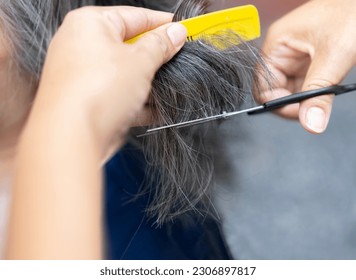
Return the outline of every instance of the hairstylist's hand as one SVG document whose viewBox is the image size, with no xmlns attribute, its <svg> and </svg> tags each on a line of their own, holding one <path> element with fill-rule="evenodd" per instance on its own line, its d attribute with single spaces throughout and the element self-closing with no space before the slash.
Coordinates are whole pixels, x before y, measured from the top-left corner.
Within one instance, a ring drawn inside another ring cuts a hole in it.
<svg viewBox="0 0 356 280">
<path fill-rule="evenodd" d="M 356 0 L 313 0 L 303 5 L 273 24 L 269 31 L 263 48 L 271 67 L 272 72 L 277 79 L 273 82 L 274 90 L 265 92 L 257 97 L 261 103 L 299 91 L 315 89 L 340 83 L 347 73 L 356 63 Z M 299 117 L 300 122 L 305 129 L 313 133 L 322 133 L 327 127 L 332 107 L 333 95 L 327 95 L 307 100 L 299 104 L 291 105 L 283 108 L 278 111 L 283 117 L 294 118 Z"/>
<path fill-rule="evenodd" d="M 75 106 L 79 113 L 85 114 L 91 122 L 96 134 L 104 145 L 108 145 L 113 137 L 123 136 L 144 105 L 149 93 L 153 77 L 162 64 L 168 61 L 183 46 L 186 36 L 186 29 L 178 23 L 170 23 L 172 19 L 171 14 L 138 8 L 126 7 L 88 7 L 71 12 L 66 18 L 52 42 L 49 49 L 38 94 L 38 104 L 44 98 L 47 105 L 57 106 L 63 101 L 68 106 Z M 153 30 L 132 45 L 124 43 L 124 41 L 148 30 Z"/>
<path fill-rule="evenodd" d="M 152 80 L 159 67 L 176 53 L 184 43 L 186 36 L 186 29 L 179 24 L 169 24 L 172 15 L 143 9 L 125 7 L 113 8 L 96 8 L 92 7 L 72 12 L 65 20 L 50 46 L 37 96 L 29 119 L 19 143 L 15 178 L 12 190 L 12 199 L 7 258 L 12 259 L 95 259 L 103 257 L 102 212 L 104 208 L 102 204 L 103 176 L 100 166 L 103 158 L 109 151 L 117 135 L 121 144 L 128 127 L 143 106 L 150 90 Z M 132 45 L 124 44 L 125 40 L 150 29 L 155 29 Z"/>
</svg>

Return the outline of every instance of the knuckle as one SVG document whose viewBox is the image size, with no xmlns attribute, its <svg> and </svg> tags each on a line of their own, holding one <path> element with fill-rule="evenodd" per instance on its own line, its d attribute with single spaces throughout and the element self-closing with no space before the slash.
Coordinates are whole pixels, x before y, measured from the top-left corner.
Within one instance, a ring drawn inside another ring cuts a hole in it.
<svg viewBox="0 0 356 280">
<path fill-rule="evenodd" d="M 305 83 L 304 87 L 302 87 L 306 90 L 312 89 L 316 89 L 326 87 L 332 86 L 338 83 L 337 79 L 336 78 L 332 79 L 328 78 L 325 78 L 325 76 L 317 75 L 314 74 L 309 77 Z"/>
<path fill-rule="evenodd" d="M 319 88 L 328 87 L 334 85 L 335 83 L 328 79 L 322 78 L 312 78 L 305 86 L 306 89 L 315 89 Z"/>
<path fill-rule="evenodd" d="M 334 96 L 331 91 L 330 94 L 320 96 L 312 98 L 303 102 L 303 104 L 307 104 L 307 106 L 315 106 L 326 109 L 330 109 L 332 107 L 332 103 L 334 98 Z M 320 78 L 316 78 L 307 83 L 305 89 L 308 90 L 316 89 L 320 88 L 327 87 L 334 85 L 335 83 L 327 79 Z"/>
<path fill-rule="evenodd" d="M 320 97 L 316 99 L 316 102 L 322 107 L 327 108 L 325 107 L 330 107 L 332 103 L 333 99 L 333 95 L 326 95 L 321 97 Z"/>
<path fill-rule="evenodd" d="M 310 106 L 314 106 L 326 109 L 331 109 L 334 96 L 330 94 L 331 95 L 326 95 L 318 97 L 312 98 L 304 102 L 305 105 L 309 107 Z"/>
</svg>

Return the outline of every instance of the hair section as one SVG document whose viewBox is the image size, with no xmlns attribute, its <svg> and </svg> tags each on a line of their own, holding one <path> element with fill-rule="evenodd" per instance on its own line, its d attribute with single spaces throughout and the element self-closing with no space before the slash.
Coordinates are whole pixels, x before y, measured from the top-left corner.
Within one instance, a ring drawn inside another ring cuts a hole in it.
<svg viewBox="0 0 356 280">
<path fill-rule="evenodd" d="M 40 75 L 48 47 L 51 40 L 65 16 L 71 10 L 85 5 L 94 4 L 93 0 L 72 0 L 68 1 L 54 0 L 2 0 L 0 3 L 0 22 L 3 29 L 6 33 L 8 40 L 12 46 L 12 54 L 20 69 L 24 70 L 38 79 Z"/>
<path fill-rule="evenodd" d="M 263 64 L 259 50 L 250 43 L 246 43 L 236 34 L 230 30 L 212 37 L 208 37 L 186 43 L 182 50 L 169 62 L 162 67 L 155 77 L 149 103 L 153 110 L 156 126 L 167 125 L 237 110 L 244 101 L 251 100 L 253 88 L 257 86 L 258 69 L 263 69 Z M 150 216 L 155 218 L 157 225 L 170 220 L 184 213 L 193 211 L 205 217 L 207 213 L 214 213 L 210 199 L 213 174 L 214 150 L 218 150 L 216 138 L 216 129 L 218 122 L 179 129 L 170 129 L 144 137 L 141 146 L 146 156 L 149 167 L 147 173 L 150 179 L 147 191 L 151 193 L 152 201 L 147 211 Z M 209 1 L 203 0 L 185 0 L 178 1 L 174 19 L 176 21 L 204 14 L 209 5 Z M 209 43 L 211 39 L 218 41 L 219 48 Z"/>
</svg>

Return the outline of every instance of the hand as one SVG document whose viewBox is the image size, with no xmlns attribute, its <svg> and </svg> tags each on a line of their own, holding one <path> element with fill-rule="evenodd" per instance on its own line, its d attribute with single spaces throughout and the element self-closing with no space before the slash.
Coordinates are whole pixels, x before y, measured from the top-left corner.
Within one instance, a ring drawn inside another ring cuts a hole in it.
<svg viewBox="0 0 356 280">
<path fill-rule="evenodd" d="M 356 63 L 356 18 L 355 14 L 356 0 L 313 0 L 303 5 L 274 23 L 269 30 L 263 49 L 267 57 L 270 68 L 275 79 L 272 83 L 273 91 L 269 91 L 266 86 L 265 91 L 257 98 L 261 103 L 296 92 L 320 88 L 337 84 L 341 82 L 348 72 Z M 278 110 L 279 115 L 289 118 L 299 118 L 301 124 L 308 131 L 314 133 L 322 133 L 327 127 L 332 108 L 333 94 L 310 99 L 298 104 L 291 105 Z"/>
<path fill-rule="evenodd" d="M 99 167 L 103 156 L 107 154 L 113 138 L 119 133 L 122 144 L 124 135 L 130 124 L 145 102 L 151 86 L 151 82 L 158 68 L 178 51 L 186 39 L 186 30 L 181 24 L 164 24 L 171 21 L 172 15 L 143 9 L 125 7 L 99 8 L 90 7 L 74 11 L 68 15 L 50 46 L 39 88 L 32 111 L 19 143 L 16 165 L 16 173 L 12 190 L 12 199 L 7 257 L 11 259 L 96 259 L 103 256 L 102 215 L 103 207 L 102 200 L 103 175 Z M 154 29 L 134 44 L 128 45 L 123 42 L 137 34 Z"/>
<path fill-rule="evenodd" d="M 186 37 L 186 29 L 178 23 L 170 23 L 172 19 L 172 14 L 131 7 L 112 7 L 108 8 L 88 7 L 71 12 L 67 17 L 50 45 L 36 102 L 40 104 L 42 99 L 47 101 L 42 103 L 47 107 L 51 104 L 58 107 L 63 100 L 67 107 L 77 105 L 76 110 L 82 110 L 87 117 L 104 147 L 108 146 L 114 137 L 120 136 L 121 140 L 132 122 L 144 105 L 151 87 L 151 83 L 156 71 L 176 53 L 184 44 Z M 132 45 L 124 43 L 124 41 L 148 30 L 153 30 Z"/>
</svg>

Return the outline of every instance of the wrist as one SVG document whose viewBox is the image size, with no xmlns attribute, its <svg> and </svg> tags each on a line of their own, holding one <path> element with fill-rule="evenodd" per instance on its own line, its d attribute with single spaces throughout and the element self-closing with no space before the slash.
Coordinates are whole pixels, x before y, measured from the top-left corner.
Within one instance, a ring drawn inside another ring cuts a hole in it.
<svg viewBox="0 0 356 280">
<path fill-rule="evenodd" d="M 101 253 L 102 183 L 101 161 L 103 152 L 101 143 L 89 121 L 85 107 L 74 99 L 55 98 L 55 92 L 39 92 L 29 119 L 24 131 L 18 148 L 16 172 L 16 179 L 14 183 L 14 204 L 12 212 L 11 234 L 9 256 L 23 259 L 44 258 L 58 259 L 69 258 L 75 259 L 92 258 L 99 258 Z M 29 223 L 17 221 L 33 221 Z"/>
<path fill-rule="evenodd" d="M 32 135 L 42 135 L 43 139 L 56 138 L 64 141 L 68 140 L 66 144 L 71 145 L 70 140 L 74 146 L 81 143 L 85 143 L 90 146 L 91 152 L 95 152 L 100 163 L 107 156 L 108 152 L 112 150 L 112 142 L 115 141 L 117 147 L 123 145 L 124 141 L 124 131 L 119 131 L 114 137 L 112 132 L 110 135 L 98 122 L 98 112 L 95 111 L 95 106 L 90 105 L 88 101 L 82 98 L 75 93 L 71 94 L 61 94 L 61 92 L 51 91 L 42 88 L 38 92 L 26 129 L 30 130 Z M 58 145 L 62 145 L 59 141 Z"/>
</svg>

